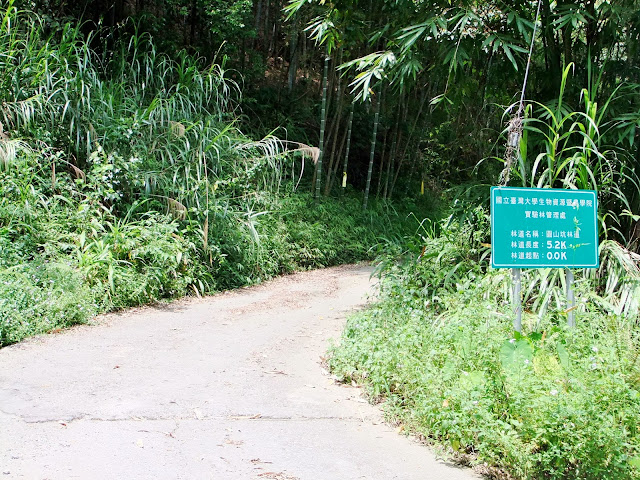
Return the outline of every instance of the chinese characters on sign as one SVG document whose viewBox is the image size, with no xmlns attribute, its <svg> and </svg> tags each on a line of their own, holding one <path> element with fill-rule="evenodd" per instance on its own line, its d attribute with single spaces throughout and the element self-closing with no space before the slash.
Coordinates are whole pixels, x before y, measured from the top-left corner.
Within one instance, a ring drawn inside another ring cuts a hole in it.
<svg viewBox="0 0 640 480">
<path fill-rule="evenodd" d="M 491 187 L 491 219 L 492 267 L 497 268 L 541 268 L 545 267 L 562 268 L 574 267 L 585 268 L 597 268 L 599 262 L 597 224 L 597 195 L 595 191 L 585 190 L 545 189 L 502 187 Z"/>
</svg>

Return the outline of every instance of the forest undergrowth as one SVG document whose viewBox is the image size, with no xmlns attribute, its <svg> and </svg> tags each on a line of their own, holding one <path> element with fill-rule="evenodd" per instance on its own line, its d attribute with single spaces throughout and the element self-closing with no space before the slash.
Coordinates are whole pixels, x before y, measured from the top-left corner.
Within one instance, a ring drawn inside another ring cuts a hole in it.
<svg viewBox="0 0 640 480">
<path fill-rule="evenodd" d="M 260 282 L 275 276 L 296 271 L 374 259 L 381 236 L 400 235 L 417 223 L 404 212 L 395 212 L 390 204 L 379 204 L 362 213 L 360 200 L 355 194 L 339 201 L 328 199 L 318 206 L 310 193 L 286 193 L 287 186 L 278 194 L 262 192 L 243 204 L 224 204 L 210 214 L 206 239 L 201 220 L 193 213 L 179 219 L 168 210 L 152 209 L 147 198 L 133 203 L 124 214 L 117 214 L 92 198 L 82 195 L 71 180 L 60 174 L 56 188 L 69 190 L 65 194 L 52 192 L 49 178 L 37 173 L 37 157 L 29 157 L 15 163 L 10 169 L 0 172 L 0 224 L 0 345 L 9 345 L 29 336 L 85 322 L 98 313 L 186 295 L 203 295 Z"/>
<path fill-rule="evenodd" d="M 379 237 L 399 235 L 416 222 L 408 215 L 415 204 L 396 211 L 390 202 L 378 203 L 363 213 L 358 195 L 348 190 L 342 198 L 314 202 L 309 194 L 313 150 L 309 146 L 270 137 L 255 142 L 238 131 L 240 89 L 218 62 L 206 66 L 200 59 L 182 51 L 171 57 L 158 51 L 151 37 L 129 24 L 115 28 L 135 28 L 132 35 L 117 35 L 118 30 L 85 36 L 80 27 L 66 22 L 53 27 L 32 13 L 18 11 L 11 2 L 0 14 L 0 100 L 0 347 L 33 335 L 84 322 L 97 313 L 189 294 L 200 295 L 254 283 L 288 272 L 371 259 Z"/>
</svg>

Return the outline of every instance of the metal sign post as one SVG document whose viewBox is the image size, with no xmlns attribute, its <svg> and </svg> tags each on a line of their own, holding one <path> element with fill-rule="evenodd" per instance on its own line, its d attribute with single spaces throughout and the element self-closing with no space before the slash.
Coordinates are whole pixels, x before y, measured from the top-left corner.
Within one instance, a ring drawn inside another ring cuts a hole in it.
<svg viewBox="0 0 640 480">
<path fill-rule="evenodd" d="M 589 190 L 552 189 L 546 188 L 491 187 L 491 263 L 493 268 L 510 268 L 512 272 L 515 311 L 514 328 L 521 332 L 522 302 L 521 268 L 566 268 L 568 325 L 575 326 L 575 299 L 573 287 L 574 279 L 571 268 L 599 268 L 597 205 L 597 192 Z"/>
<path fill-rule="evenodd" d="M 521 269 L 519 268 L 512 269 L 513 285 L 513 300 L 515 304 L 515 310 L 514 329 L 518 332 L 522 332 L 522 315 L 521 280 Z"/>
<path fill-rule="evenodd" d="M 570 268 L 565 269 L 566 275 L 566 284 L 567 306 L 568 322 L 568 326 L 572 328 L 575 327 L 575 299 L 573 287 L 574 281 L 574 277 L 573 273 Z"/>
</svg>

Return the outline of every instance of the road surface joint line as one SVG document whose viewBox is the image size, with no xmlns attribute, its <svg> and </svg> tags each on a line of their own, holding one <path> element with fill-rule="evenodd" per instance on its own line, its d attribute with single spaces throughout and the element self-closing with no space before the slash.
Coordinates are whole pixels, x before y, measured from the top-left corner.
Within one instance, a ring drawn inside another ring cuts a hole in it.
<svg viewBox="0 0 640 480">
<path fill-rule="evenodd" d="M 180 421 L 217 421 L 221 420 L 238 421 L 297 421 L 301 422 L 310 421 L 345 421 L 363 423 L 367 418 L 352 416 L 285 416 L 257 415 L 252 416 L 236 415 L 202 416 L 200 419 L 192 415 L 178 416 L 136 416 L 117 418 L 112 418 L 90 417 L 87 415 L 78 416 L 70 419 L 66 418 L 29 419 L 16 415 L 10 415 L 13 419 L 20 420 L 27 424 L 58 424 L 63 423 L 67 425 L 78 422 L 127 422 L 156 421 L 169 421 L 173 420 Z"/>
</svg>

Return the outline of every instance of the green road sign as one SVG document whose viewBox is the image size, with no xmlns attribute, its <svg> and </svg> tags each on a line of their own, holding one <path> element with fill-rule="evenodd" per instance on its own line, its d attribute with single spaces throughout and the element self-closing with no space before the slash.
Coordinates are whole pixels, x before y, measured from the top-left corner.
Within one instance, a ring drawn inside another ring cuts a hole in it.
<svg viewBox="0 0 640 480">
<path fill-rule="evenodd" d="M 599 264 L 597 217 L 597 192 L 588 190 L 547 189 L 504 187 L 491 187 L 491 224 L 492 268 L 597 268 Z"/>
</svg>

